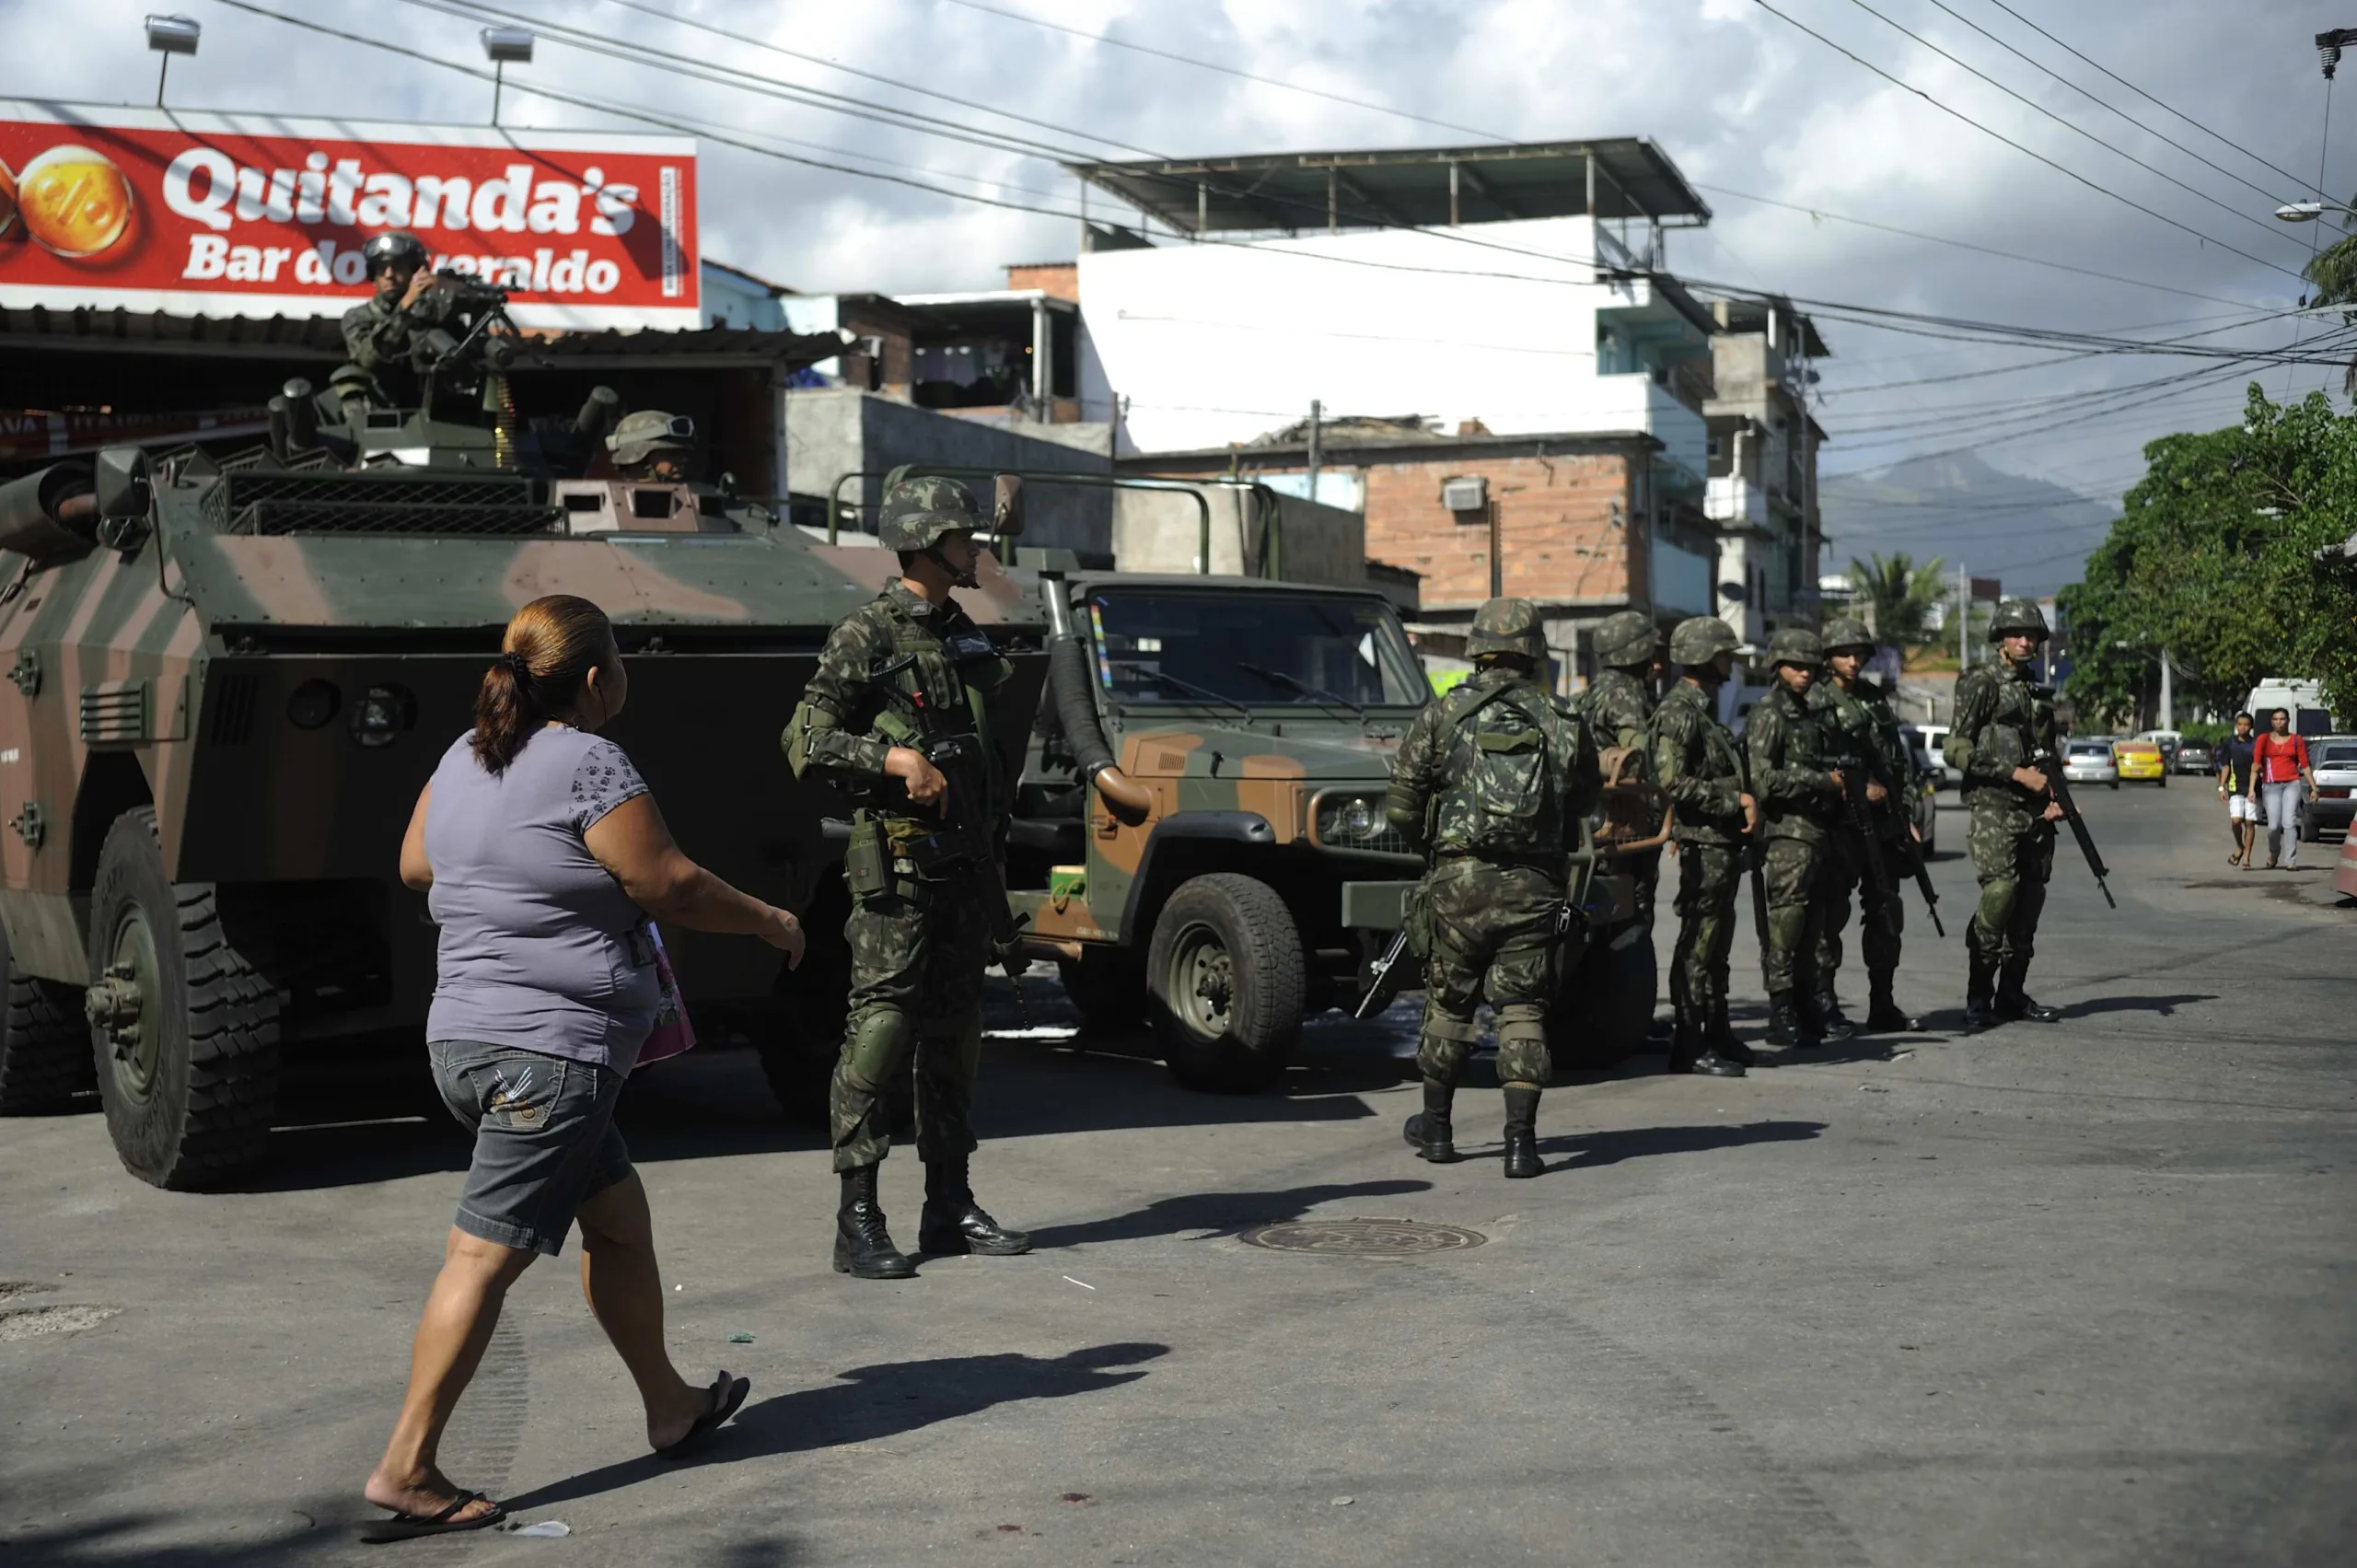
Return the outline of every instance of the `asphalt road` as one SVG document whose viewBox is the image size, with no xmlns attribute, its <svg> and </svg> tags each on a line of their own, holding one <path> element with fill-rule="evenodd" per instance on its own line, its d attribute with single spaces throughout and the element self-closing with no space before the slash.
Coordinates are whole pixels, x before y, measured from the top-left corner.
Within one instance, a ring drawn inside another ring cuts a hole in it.
<svg viewBox="0 0 2357 1568">
<path fill-rule="evenodd" d="M 817 1137 L 777 1121 L 744 1052 L 700 1052 L 632 1087 L 627 1124 L 656 1203 L 681 1364 L 749 1374 L 747 1411 L 691 1467 L 644 1458 L 634 1402 L 561 1263 L 528 1274 L 445 1451 L 452 1474 L 571 1534 L 357 1546 L 358 1488 L 384 1438 L 465 1154 L 425 1100 L 416 1063 L 308 1069 L 271 1176 L 237 1195 L 166 1195 L 122 1173 L 93 1115 L 0 1124 L 0 1556 L 17 1563 L 457 1561 L 487 1563 L 1245 1563 L 2343 1564 L 2357 1557 L 2357 1127 L 2351 912 L 2330 907 L 2328 844 L 2303 875 L 2231 872 L 2215 798 L 2191 781 L 2088 796 L 2121 908 L 2107 912 L 2065 841 L 2032 988 L 2068 1021 L 1956 1035 L 1969 874 L 1954 810 L 1937 875 L 1952 936 L 1910 938 L 1902 993 L 1947 1032 L 1819 1051 L 1736 1083 L 1657 1075 L 1658 1059 L 1551 1091 L 1542 1110 L 1543 1179 L 1503 1181 L 1490 1094 L 1460 1097 L 1468 1164 L 1433 1168 L 1406 1153 L 1412 1006 L 1371 1026 L 1321 1023 L 1283 1096 L 1224 1100 L 1179 1090 L 1133 1041 L 1072 1041 L 1051 981 L 1031 981 L 1032 1016 L 993 1035 L 979 1108 L 984 1201 L 1041 1241 L 1028 1259 L 935 1260 L 908 1283 L 851 1283 L 826 1264 L 834 1186 Z M 1246 1227 L 1300 1219 L 1399 1218 L 1464 1227 L 1480 1245 L 1407 1257 L 1300 1255 L 1247 1245 Z M 886 1167 L 887 1206 L 912 1233 L 921 1167 L 905 1149 Z M 1748 932 L 1737 947 L 1738 1027 L 1761 1007 Z"/>
</svg>

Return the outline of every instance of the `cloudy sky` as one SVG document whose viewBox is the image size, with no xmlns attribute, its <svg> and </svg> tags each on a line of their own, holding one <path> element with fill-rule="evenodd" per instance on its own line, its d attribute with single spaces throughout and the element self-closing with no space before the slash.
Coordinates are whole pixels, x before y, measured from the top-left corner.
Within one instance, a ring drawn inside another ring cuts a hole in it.
<svg viewBox="0 0 2357 1568">
<path fill-rule="evenodd" d="M 2271 209 L 2323 189 L 2350 198 L 2352 158 L 2325 145 L 2327 94 L 2311 36 L 2357 14 L 2290 0 L 257 0 L 255 4 L 427 55 L 406 59 L 211 0 L 174 0 L 205 27 L 201 55 L 174 64 L 169 99 L 179 106 L 396 119 L 484 119 L 489 86 L 433 61 L 482 68 L 476 31 L 494 13 L 548 27 L 535 63 L 515 72 L 504 120 L 540 127 L 628 124 L 529 93 L 533 86 L 711 127 L 772 150 L 1010 203 L 1001 207 L 706 141 L 702 179 L 705 251 L 799 289 L 934 290 L 993 285 L 1006 261 L 1072 255 L 1077 188 L 1048 151 L 1032 155 L 877 122 L 847 111 L 882 104 L 1084 156 L 1118 157 L 1639 134 L 1661 145 L 1715 207 L 1710 227 L 1672 238 L 1670 265 L 1689 276 L 1848 306 L 2150 339 L 2208 331 L 2200 342 L 2270 352 L 2339 327 L 2292 317 L 2315 226 L 2276 223 Z M 2138 473 L 2141 443 L 2167 430 L 2229 424 L 2253 373 L 2272 395 L 2340 385 L 2337 368 L 2246 367 L 2143 354 L 2080 356 L 1828 320 L 1822 411 L 1829 471 L 1865 471 L 1977 441 L 1987 461 L 2110 502 Z M 140 17 L 160 0 L 0 0 L 0 96 L 146 102 L 155 80 Z M 689 78 L 681 64 L 702 62 L 837 96 L 830 107 Z M 646 52 L 624 62 L 558 41 L 558 26 Z M 2357 137 L 2357 82 L 2333 134 Z M 2043 358 L 2054 363 L 2006 375 L 1954 377 Z M 2190 371 L 2194 382 L 2122 390 Z"/>
</svg>

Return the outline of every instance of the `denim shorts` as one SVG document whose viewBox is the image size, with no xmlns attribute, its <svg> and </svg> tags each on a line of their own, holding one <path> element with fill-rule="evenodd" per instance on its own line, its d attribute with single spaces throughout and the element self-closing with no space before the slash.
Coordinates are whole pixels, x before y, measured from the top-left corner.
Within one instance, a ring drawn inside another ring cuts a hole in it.
<svg viewBox="0 0 2357 1568">
<path fill-rule="evenodd" d="M 451 1113 L 475 1132 L 475 1148 L 454 1225 L 467 1234 L 509 1248 L 558 1256 L 581 1203 L 628 1178 L 633 1167 L 612 1118 L 624 1078 L 606 1066 L 517 1048 L 464 1040 L 445 1040 L 427 1046 L 437 1087 Z"/>
</svg>

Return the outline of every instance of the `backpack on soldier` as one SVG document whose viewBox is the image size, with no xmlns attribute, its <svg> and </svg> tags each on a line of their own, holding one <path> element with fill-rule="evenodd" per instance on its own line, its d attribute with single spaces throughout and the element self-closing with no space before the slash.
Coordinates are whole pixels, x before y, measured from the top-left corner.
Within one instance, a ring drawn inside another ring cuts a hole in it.
<svg viewBox="0 0 2357 1568">
<path fill-rule="evenodd" d="M 1439 834 L 1472 853 L 1521 856 L 1562 847 L 1561 782 L 1552 775 L 1562 724 L 1567 721 L 1536 688 L 1504 687 L 1476 693 L 1462 688 L 1450 698 L 1460 709 L 1452 716 L 1456 732 L 1469 743 L 1466 767 L 1441 793 L 1435 804 Z"/>
</svg>

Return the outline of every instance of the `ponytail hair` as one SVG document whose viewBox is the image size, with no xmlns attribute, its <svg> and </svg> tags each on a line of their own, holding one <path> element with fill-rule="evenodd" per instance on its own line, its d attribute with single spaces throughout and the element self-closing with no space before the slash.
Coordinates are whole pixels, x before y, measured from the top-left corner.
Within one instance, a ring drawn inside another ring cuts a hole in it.
<svg viewBox="0 0 2357 1568">
<path fill-rule="evenodd" d="M 483 677 L 477 698 L 471 749 L 480 764 L 493 776 L 504 773 L 536 731 L 577 703 L 588 672 L 602 664 L 616 648 L 610 623 L 599 606 L 574 595 L 549 595 L 526 604 L 513 617 L 503 638 L 502 653 Z"/>
</svg>

